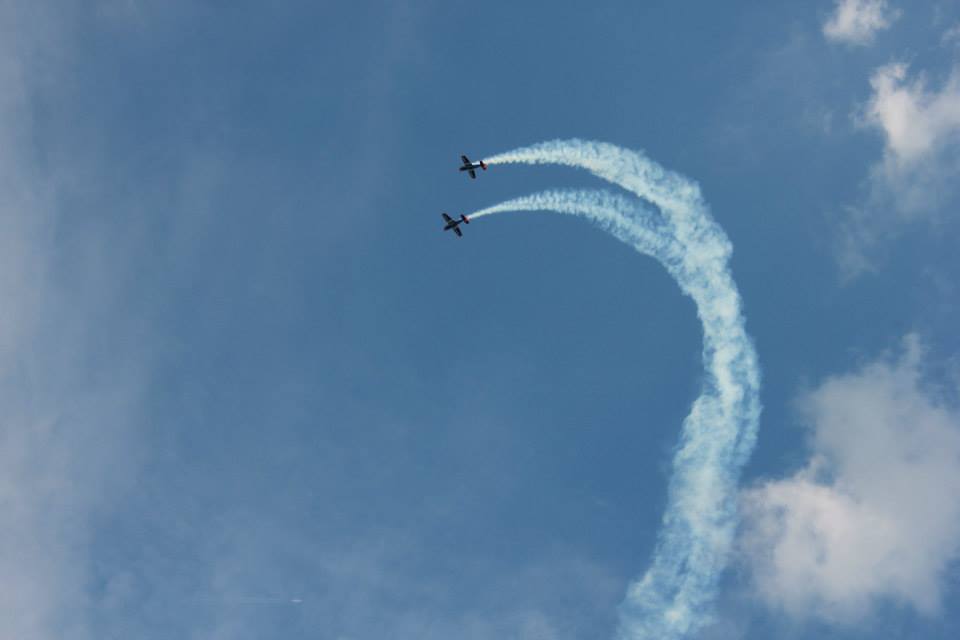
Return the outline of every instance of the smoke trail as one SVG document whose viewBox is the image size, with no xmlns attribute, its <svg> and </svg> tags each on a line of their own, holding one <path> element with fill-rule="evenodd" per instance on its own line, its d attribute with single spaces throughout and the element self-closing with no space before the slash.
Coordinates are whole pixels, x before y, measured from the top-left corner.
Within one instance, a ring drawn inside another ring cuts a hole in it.
<svg viewBox="0 0 960 640">
<path fill-rule="evenodd" d="M 670 245 L 675 251 L 679 249 L 670 237 L 665 235 L 663 223 L 657 219 L 657 214 L 638 202 L 632 202 L 618 195 L 604 191 L 583 190 L 579 191 L 566 190 L 562 191 L 549 191 L 514 199 L 473 213 L 468 216 L 470 220 L 497 213 L 524 211 L 550 211 L 587 217 L 604 230 L 626 243 L 636 246 L 639 251 L 652 255 L 669 253 L 657 249 L 663 245 Z"/>
<path fill-rule="evenodd" d="M 544 143 L 486 159 L 487 165 L 511 163 L 558 164 L 583 168 L 657 206 L 657 213 L 612 194 L 586 191 L 548 192 L 514 200 L 470 214 L 471 218 L 512 210 L 546 210 L 583 215 L 624 241 L 661 262 L 696 305 L 704 333 L 703 357 L 705 372 L 702 391 L 684 422 L 668 491 L 668 504 L 651 567 L 630 585 L 621 607 L 618 637 L 627 640 L 644 638 L 673 639 L 685 637 L 707 625 L 721 572 L 725 568 L 736 524 L 736 487 L 741 469 L 754 447 L 760 410 L 759 395 L 760 376 L 754 348 L 745 330 L 739 295 L 727 265 L 732 248 L 723 230 L 715 223 L 694 182 L 661 167 L 640 153 L 603 143 L 573 140 Z"/>
</svg>

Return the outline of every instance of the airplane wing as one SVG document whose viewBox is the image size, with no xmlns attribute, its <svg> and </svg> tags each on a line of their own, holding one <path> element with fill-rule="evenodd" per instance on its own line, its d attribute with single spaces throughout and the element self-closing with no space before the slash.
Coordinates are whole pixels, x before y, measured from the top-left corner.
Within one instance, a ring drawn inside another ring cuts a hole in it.
<svg viewBox="0 0 960 640">
<path fill-rule="evenodd" d="M 442 216 L 445 222 L 450 222 L 451 220 L 451 219 L 446 213 L 442 213 Z"/>
<path fill-rule="evenodd" d="M 462 161 L 465 166 L 470 164 L 470 162 L 467 156 L 465 155 L 461 155 Z"/>
<path fill-rule="evenodd" d="M 459 237 L 462 237 L 462 231 L 458 228 L 460 227 L 453 227 L 453 230 L 455 234 Z"/>
<path fill-rule="evenodd" d="M 469 174 L 472 179 L 476 179 L 476 175 L 475 170 L 471 168 L 468 171 Z"/>
</svg>

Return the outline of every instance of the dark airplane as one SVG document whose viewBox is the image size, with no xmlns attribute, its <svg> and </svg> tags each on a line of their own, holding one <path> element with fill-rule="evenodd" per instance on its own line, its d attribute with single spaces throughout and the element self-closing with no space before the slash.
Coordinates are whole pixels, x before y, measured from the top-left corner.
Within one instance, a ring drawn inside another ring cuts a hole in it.
<svg viewBox="0 0 960 640">
<path fill-rule="evenodd" d="M 486 170 L 487 166 L 482 160 L 475 163 L 469 160 L 465 154 L 461 156 L 463 164 L 459 169 L 461 171 L 467 171 L 471 178 L 476 179 L 475 169 L 479 168 Z"/>
<path fill-rule="evenodd" d="M 445 222 L 444 231 L 452 229 L 457 236 L 462 238 L 462 231 L 458 228 L 461 223 L 469 224 L 469 220 L 465 215 L 461 214 L 460 219 L 456 220 L 452 219 L 447 213 L 443 213 L 442 216 Z"/>
</svg>

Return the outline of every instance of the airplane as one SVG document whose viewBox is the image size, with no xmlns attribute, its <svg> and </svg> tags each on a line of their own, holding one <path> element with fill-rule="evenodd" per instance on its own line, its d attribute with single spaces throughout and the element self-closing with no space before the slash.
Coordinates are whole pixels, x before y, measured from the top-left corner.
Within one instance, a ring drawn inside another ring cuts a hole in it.
<svg viewBox="0 0 960 640">
<path fill-rule="evenodd" d="M 442 216 L 445 222 L 444 231 L 452 229 L 457 236 L 458 237 L 462 237 L 462 231 L 458 228 L 461 223 L 469 224 L 469 219 L 461 213 L 460 220 L 454 220 L 446 213 L 442 213 Z"/>
<path fill-rule="evenodd" d="M 463 164 L 459 169 L 461 171 L 467 171 L 472 179 L 476 178 L 475 169 L 480 168 L 486 171 L 487 165 L 482 160 L 475 163 L 469 160 L 465 154 L 461 156 Z"/>
</svg>

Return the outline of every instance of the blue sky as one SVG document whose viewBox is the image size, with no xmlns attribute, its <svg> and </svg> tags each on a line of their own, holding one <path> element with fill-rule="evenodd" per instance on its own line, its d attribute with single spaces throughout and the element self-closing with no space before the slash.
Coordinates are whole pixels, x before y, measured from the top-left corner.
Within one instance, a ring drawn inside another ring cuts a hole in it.
<svg viewBox="0 0 960 640">
<path fill-rule="evenodd" d="M 731 266 L 763 370 L 761 437 L 742 479 L 741 524 L 705 638 L 954 638 L 958 632 L 960 437 L 956 175 L 960 160 L 960 10 L 950 2 L 601 3 L 574 8 L 539 2 L 309 3 L 99 1 L 38 3 L 11 0 L 0 7 L 0 414 L 0 636 L 24 638 L 250 638 L 556 640 L 614 636 L 626 586 L 647 568 L 655 549 L 679 428 L 702 384 L 701 331 L 694 307 L 660 265 L 581 220 L 535 213 L 478 220 L 459 240 L 440 232 L 440 211 L 467 212 L 547 188 L 604 187 L 587 173 L 559 167 L 495 166 L 472 182 L 455 170 L 461 152 L 478 158 L 552 138 L 593 138 L 636 150 L 696 181 L 734 248 Z"/>
</svg>

